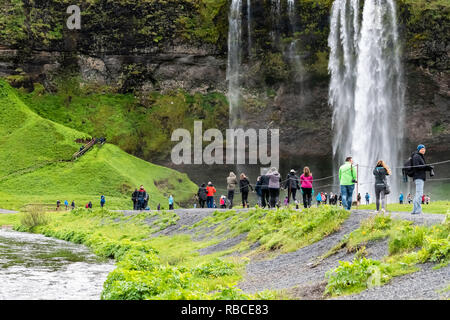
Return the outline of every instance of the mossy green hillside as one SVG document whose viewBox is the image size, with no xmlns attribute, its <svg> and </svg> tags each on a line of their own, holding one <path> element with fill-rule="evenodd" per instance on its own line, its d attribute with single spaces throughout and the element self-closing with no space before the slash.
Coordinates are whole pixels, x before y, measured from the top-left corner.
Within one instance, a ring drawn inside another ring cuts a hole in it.
<svg viewBox="0 0 450 320">
<path fill-rule="evenodd" d="M 166 205 L 168 194 L 173 193 L 177 203 L 190 200 L 196 189 L 195 184 L 185 175 L 170 169 L 155 165 L 127 154 L 118 147 L 110 144 L 99 147 L 95 147 L 84 156 L 75 161 L 69 161 L 81 144 L 77 144 L 76 140 L 88 137 L 88 135 L 42 118 L 31 111 L 18 97 L 10 86 L 5 81 L 0 81 L 0 131 L 2 135 L 0 142 L 0 172 L 2 176 L 0 182 L 0 206 L 17 209 L 31 203 L 56 203 L 56 200 L 76 200 L 76 204 L 83 205 L 89 201 L 95 203 L 102 193 L 111 201 L 107 202 L 114 207 L 129 208 L 131 204 L 130 195 L 135 188 L 143 184 L 150 193 L 150 204 L 154 207 L 159 203 Z"/>
<path fill-rule="evenodd" d="M 150 161 L 165 160 L 170 156 L 170 152 L 174 144 L 171 140 L 172 132 L 179 128 L 184 128 L 193 132 L 194 120 L 201 120 L 204 130 L 212 128 L 226 128 L 228 121 L 228 105 L 226 97 L 222 93 L 192 94 L 180 90 L 163 94 L 157 92 L 153 92 L 145 96 L 138 98 L 133 94 L 123 94 L 87 88 L 81 89 L 78 82 L 64 80 L 60 84 L 56 93 L 50 93 L 37 83 L 34 91 L 28 94 L 20 90 L 15 91 L 25 103 L 34 111 L 41 116 L 71 128 L 88 133 L 93 136 L 100 137 L 106 137 L 108 142 L 115 144 L 128 153 Z"/>
</svg>

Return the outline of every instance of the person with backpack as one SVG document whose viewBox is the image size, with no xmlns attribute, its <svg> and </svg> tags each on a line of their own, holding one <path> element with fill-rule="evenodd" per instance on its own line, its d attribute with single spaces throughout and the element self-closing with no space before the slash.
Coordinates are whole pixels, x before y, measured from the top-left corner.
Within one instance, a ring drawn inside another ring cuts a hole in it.
<svg viewBox="0 0 450 320">
<path fill-rule="evenodd" d="M 288 175 L 286 179 L 286 182 L 284 188 L 288 190 L 288 205 L 290 202 L 291 194 L 294 201 L 295 204 L 296 198 L 296 193 L 298 189 L 300 189 L 299 181 L 299 177 L 295 174 L 295 170 L 293 168 Z"/>
<path fill-rule="evenodd" d="M 369 205 L 370 201 L 370 195 L 368 193 L 367 191 L 365 195 L 366 205 Z"/>
<path fill-rule="evenodd" d="M 353 161 L 352 157 L 347 157 L 344 164 L 340 167 L 339 171 L 340 189 L 341 187 L 342 202 L 344 209 L 349 210 L 351 209 L 354 186 L 357 181 L 357 173 L 356 169 L 353 165 Z"/>
<path fill-rule="evenodd" d="M 382 212 L 384 213 L 386 209 L 386 195 L 390 193 L 390 190 L 388 185 L 386 176 L 391 175 L 391 171 L 388 167 L 383 160 L 379 160 L 376 165 L 373 171 L 375 178 L 375 187 L 376 207 L 376 211 L 380 213 L 380 200 L 382 205 Z"/>
<path fill-rule="evenodd" d="M 411 158 L 411 169 L 413 169 L 413 173 L 412 175 L 414 183 L 415 181 L 416 191 L 415 196 L 413 202 L 413 212 L 410 214 L 421 214 L 422 212 L 421 202 L 423 194 L 424 186 L 426 179 L 426 172 L 430 170 L 430 176 L 434 176 L 433 167 L 426 165 L 424 154 L 426 153 L 426 149 L 424 145 L 420 144 L 417 148 L 417 152 L 414 152 Z"/>
<path fill-rule="evenodd" d="M 241 173 L 240 178 L 240 182 L 239 182 L 241 194 L 242 196 L 242 202 L 243 208 L 249 208 L 248 200 L 249 188 L 253 191 L 255 191 L 254 190 L 248 179 L 244 173 Z"/>
<path fill-rule="evenodd" d="M 101 208 L 103 208 L 105 204 L 106 200 L 104 195 L 102 195 L 101 198 L 100 205 L 101 203 Z"/>
<path fill-rule="evenodd" d="M 278 171 L 274 166 L 273 168 L 271 168 L 267 174 L 269 178 L 269 182 L 268 189 L 269 187 L 270 204 L 270 208 L 275 208 L 275 206 L 279 206 L 278 201 L 279 203 L 280 185 L 281 181 L 281 177 Z"/>
<path fill-rule="evenodd" d="M 206 187 L 207 193 L 207 207 L 210 208 L 214 208 L 214 195 L 216 192 L 216 190 L 212 183 L 213 182 L 208 182 L 208 186 Z"/>
<path fill-rule="evenodd" d="M 233 205 L 233 201 L 235 192 L 235 189 L 238 183 L 236 176 L 233 172 L 230 172 L 229 175 L 226 180 L 227 184 L 227 190 L 228 194 L 227 195 L 229 202 L 229 209 L 232 209 Z"/>
<path fill-rule="evenodd" d="M 313 186 L 312 185 L 313 181 L 313 177 L 309 167 L 305 167 L 304 166 L 303 173 L 300 177 L 301 188 L 303 197 L 303 202 L 304 208 L 309 208 L 311 207 L 312 197 L 312 190 Z"/>
<path fill-rule="evenodd" d="M 132 194 L 133 209 L 134 211 L 138 210 L 138 196 L 139 192 L 137 188 L 136 188 L 134 192 Z"/>
<path fill-rule="evenodd" d="M 137 210 L 143 210 L 146 208 L 145 204 L 147 197 L 147 193 L 145 190 L 143 185 L 141 185 L 139 190 L 138 193 L 137 199 L 138 201 L 138 206 Z"/>
<path fill-rule="evenodd" d="M 200 207 L 203 208 L 205 207 L 205 204 L 207 199 L 207 195 L 206 184 L 203 183 L 199 188 L 197 193 L 199 204 Z"/>
<path fill-rule="evenodd" d="M 174 199 L 172 195 L 170 195 L 169 198 L 169 210 L 174 210 Z"/>
</svg>

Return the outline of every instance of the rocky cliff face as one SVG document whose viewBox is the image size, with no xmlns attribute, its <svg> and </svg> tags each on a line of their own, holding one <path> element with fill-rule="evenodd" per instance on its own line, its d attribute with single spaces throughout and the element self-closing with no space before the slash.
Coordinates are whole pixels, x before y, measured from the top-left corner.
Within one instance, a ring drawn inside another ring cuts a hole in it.
<svg viewBox="0 0 450 320">
<path fill-rule="evenodd" d="M 227 64 L 228 0 L 209 1 L 199 0 L 135 1 L 130 0 L 112 1 L 103 0 L 81 1 L 82 29 L 70 31 L 65 27 L 67 3 L 61 0 L 37 1 L 6 0 L 0 6 L 0 76 L 7 77 L 14 85 L 32 88 L 34 83 L 42 82 L 48 90 L 55 90 L 54 80 L 63 74 L 79 75 L 82 82 L 108 86 L 121 93 L 133 92 L 140 96 L 156 91 L 163 93 L 180 88 L 192 93 L 227 92 L 226 70 Z M 245 55 L 242 71 L 244 101 L 243 105 L 245 125 L 257 128 L 281 128 L 281 156 L 305 156 L 331 158 L 331 111 L 328 105 L 328 75 L 327 71 L 330 0 L 313 1 L 307 0 L 296 1 L 297 19 L 295 30 L 290 29 L 287 15 L 283 14 L 277 22 L 266 18 L 271 16 L 271 1 L 252 1 L 252 47 L 245 43 L 243 50 L 250 53 Z M 402 0 L 398 2 L 404 50 L 407 116 L 407 150 L 420 143 L 426 143 L 431 154 L 450 153 L 449 33 L 449 6 L 435 2 Z M 295 39 L 302 64 L 301 76 L 292 68 L 285 48 Z M 249 24 L 244 13 L 244 25 Z"/>
</svg>

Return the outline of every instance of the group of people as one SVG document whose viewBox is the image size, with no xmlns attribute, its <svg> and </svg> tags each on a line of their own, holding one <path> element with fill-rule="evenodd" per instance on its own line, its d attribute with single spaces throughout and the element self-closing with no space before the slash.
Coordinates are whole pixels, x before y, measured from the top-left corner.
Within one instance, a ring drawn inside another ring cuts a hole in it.
<svg viewBox="0 0 450 320">
<path fill-rule="evenodd" d="M 258 206 L 271 208 L 280 207 L 280 189 L 286 189 L 288 194 L 284 202 L 288 206 L 291 199 L 297 204 L 297 191 L 301 191 L 304 209 L 311 207 L 311 201 L 313 193 L 313 176 L 308 166 L 304 168 L 300 178 L 293 169 L 289 173 L 283 185 L 280 173 L 276 168 L 272 168 L 264 175 L 258 176 L 254 188 L 247 177 L 243 172 L 238 179 L 232 171 L 226 179 L 228 196 L 220 196 L 220 208 L 233 208 L 233 204 L 235 192 L 239 188 L 242 198 L 242 207 L 249 208 L 248 195 L 250 191 L 256 192 L 258 197 Z M 342 205 L 346 210 L 350 210 L 353 203 L 353 194 L 355 185 L 358 181 L 358 173 L 351 157 L 347 157 L 344 164 L 339 167 L 340 195 L 321 192 L 316 195 L 317 205 L 323 204 Z M 421 204 L 429 203 L 430 198 L 422 193 L 427 171 L 430 171 L 430 176 L 434 175 L 433 167 L 425 164 L 424 155 L 426 151 L 425 146 L 421 144 L 411 156 L 411 174 L 416 186 L 416 193 L 413 201 L 414 205 L 412 214 L 421 213 Z M 374 188 L 376 208 L 377 212 L 386 210 L 386 197 L 391 191 L 386 178 L 392 174 L 391 168 L 382 160 L 378 160 L 372 172 L 375 178 Z M 216 207 L 214 200 L 216 189 L 210 181 L 207 186 L 203 183 L 199 188 L 197 196 L 201 209 L 207 204 L 208 209 Z M 367 205 L 371 200 L 367 192 L 365 197 Z M 361 202 L 361 194 L 357 194 L 357 203 Z M 408 204 L 412 201 L 412 196 L 408 195 Z M 403 193 L 399 199 L 403 204 Z"/>
<path fill-rule="evenodd" d="M 102 195 L 100 199 L 100 205 L 103 209 L 106 203 L 106 199 L 104 195 Z M 91 201 L 89 201 L 85 206 L 86 209 L 92 209 L 93 207 L 93 205 Z M 61 201 L 59 200 L 57 200 L 56 207 L 56 211 L 59 211 L 61 207 Z M 64 202 L 65 210 L 69 210 L 69 203 L 66 199 Z M 70 207 L 71 210 L 74 210 L 76 206 L 75 203 L 75 201 L 72 201 Z"/>
<path fill-rule="evenodd" d="M 239 180 L 234 172 L 230 172 L 226 179 L 227 187 L 227 196 L 223 195 L 220 196 L 220 208 L 227 208 L 232 209 L 234 205 L 234 197 L 236 192 L 239 191 L 241 195 L 242 207 L 246 209 L 250 207 L 248 199 L 249 192 L 256 192 L 258 199 L 258 206 L 265 208 L 271 208 L 280 207 L 280 189 L 287 190 L 289 196 L 285 200 L 288 204 L 291 198 L 296 203 L 297 190 L 300 190 L 303 196 L 303 203 L 305 208 L 311 207 L 312 197 L 312 189 L 313 177 L 308 167 L 305 167 L 301 176 L 297 176 L 295 170 L 291 170 L 283 184 L 281 176 L 276 168 L 270 168 L 266 174 L 257 177 L 254 187 L 245 173 L 240 173 Z M 207 184 L 202 184 L 199 188 L 196 197 L 198 200 L 200 208 L 205 208 L 205 202 L 208 208 L 216 208 L 214 196 L 217 191 L 211 181 Z"/>
<path fill-rule="evenodd" d="M 134 192 L 132 194 L 133 210 L 137 211 L 140 210 L 149 210 L 148 205 L 149 199 L 149 195 L 146 191 L 143 185 L 141 185 L 138 190 L 137 187 Z"/>
</svg>

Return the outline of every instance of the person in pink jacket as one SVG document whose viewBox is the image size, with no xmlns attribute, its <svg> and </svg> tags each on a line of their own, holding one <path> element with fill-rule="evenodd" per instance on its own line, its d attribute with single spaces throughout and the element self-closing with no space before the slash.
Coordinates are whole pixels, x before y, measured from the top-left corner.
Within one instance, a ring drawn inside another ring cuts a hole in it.
<svg viewBox="0 0 450 320">
<path fill-rule="evenodd" d="M 313 177 L 311 172 L 310 171 L 309 167 L 304 167 L 303 172 L 303 173 L 300 178 L 301 188 L 303 196 L 303 202 L 304 208 L 308 208 L 311 207 L 312 195 L 312 190 L 313 186 L 312 185 L 313 181 Z"/>
</svg>

